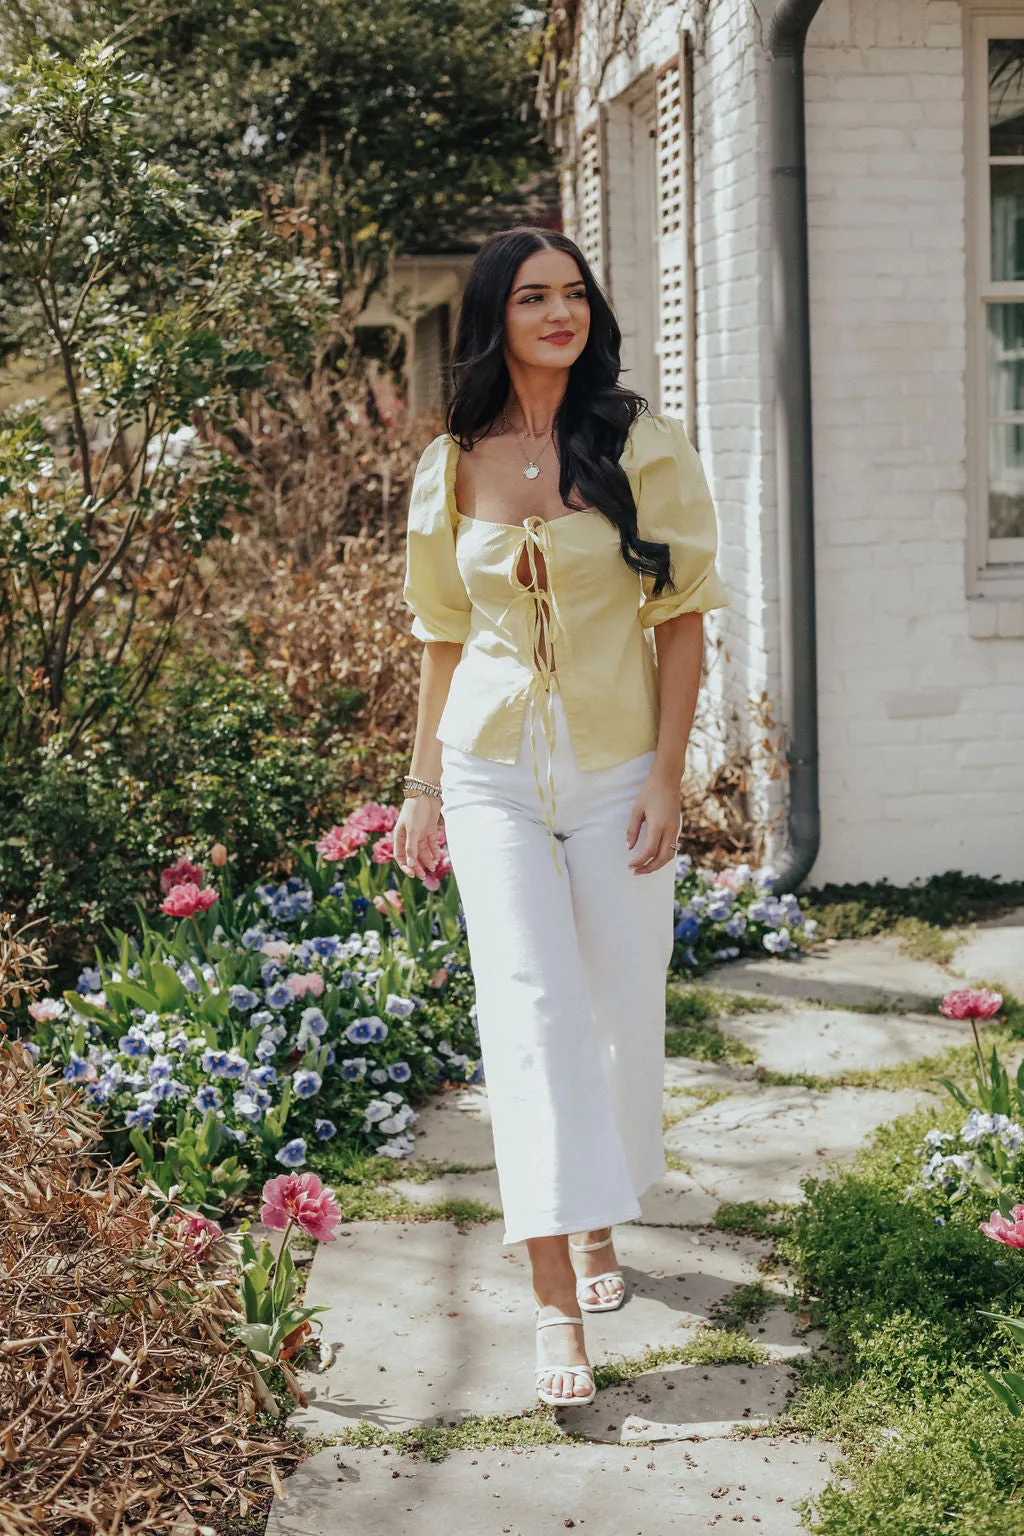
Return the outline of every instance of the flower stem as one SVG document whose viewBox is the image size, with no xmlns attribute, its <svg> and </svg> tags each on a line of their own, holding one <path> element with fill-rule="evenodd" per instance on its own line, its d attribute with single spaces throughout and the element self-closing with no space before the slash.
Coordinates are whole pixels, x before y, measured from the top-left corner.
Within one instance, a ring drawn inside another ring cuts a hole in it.
<svg viewBox="0 0 1024 1536">
<path fill-rule="evenodd" d="M 979 1070 L 982 1077 L 985 1075 L 985 1069 L 980 1040 L 977 1025 L 977 1020 L 972 1017 L 970 1021 L 975 1044 Z"/>
<path fill-rule="evenodd" d="M 286 1226 L 280 1247 L 272 1268 L 268 1282 L 268 1287 L 271 1296 L 272 1306 L 274 1301 L 274 1291 L 278 1269 L 286 1251 L 291 1231 L 295 1222 L 290 1218 Z"/>
<path fill-rule="evenodd" d="M 206 945 L 203 939 L 194 914 L 192 914 L 190 919 L 197 937 L 202 952 L 207 961 L 210 961 L 210 956 Z"/>
</svg>

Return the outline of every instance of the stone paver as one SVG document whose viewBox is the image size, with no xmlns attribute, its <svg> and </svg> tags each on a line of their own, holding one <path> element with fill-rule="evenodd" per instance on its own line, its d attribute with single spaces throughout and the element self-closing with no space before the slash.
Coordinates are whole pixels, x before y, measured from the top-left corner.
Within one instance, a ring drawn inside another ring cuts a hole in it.
<svg viewBox="0 0 1024 1536">
<path fill-rule="evenodd" d="M 450 1536 L 453 1528 L 480 1536 L 553 1536 L 570 1525 L 592 1536 L 686 1536 L 712 1523 L 730 1531 L 736 1518 L 757 1523 L 762 1536 L 794 1536 L 801 1528 L 795 1502 L 822 1489 L 830 1474 L 830 1446 L 787 1436 L 659 1446 L 647 1450 L 593 1445 L 542 1446 L 530 1449 L 458 1451 L 439 1462 L 347 1447 L 327 1449 L 300 1466 L 288 1483 L 288 1500 L 273 1503 L 266 1536 L 337 1536 L 352 1531 L 364 1536 Z"/>
<path fill-rule="evenodd" d="M 938 1015 L 852 1013 L 837 1009 L 793 1007 L 777 1012 L 730 1017 L 720 1020 L 720 1029 L 756 1051 L 759 1064 L 772 1072 L 838 1076 L 853 1070 L 870 1070 L 936 1055 L 949 1046 L 971 1044 L 969 1027 Z"/>
<path fill-rule="evenodd" d="M 325 1341 L 335 1349 L 335 1363 L 324 1373 L 302 1378 L 311 1404 L 291 1421 L 310 1432 L 334 1432 L 362 1418 L 392 1429 L 486 1413 L 516 1413 L 535 1404 L 532 1371 L 535 1313 L 525 1247 L 501 1248 L 492 1225 L 458 1228 L 449 1223 L 365 1223 L 343 1227 L 337 1241 L 320 1249 L 306 1289 L 306 1304 L 329 1306 L 323 1320 Z M 621 1311 L 586 1317 L 588 1347 L 593 1361 L 636 1356 L 649 1346 L 683 1345 L 711 1315 L 711 1309 L 738 1286 L 759 1278 L 758 1262 L 769 1245 L 720 1233 L 680 1231 L 634 1224 L 618 1228 L 619 1254 L 632 1297 Z M 790 1331 L 788 1343 L 801 1342 Z"/>
<path fill-rule="evenodd" d="M 965 931 L 965 939 L 954 955 L 952 967 L 970 982 L 998 985 L 1024 998 L 1024 909 L 1019 908 L 999 919 L 979 924 Z"/>
<path fill-rule="evenodd" d="M 721 1202 L 776 1200 L 789 1203 L 801 1199 L 801 1181 L 805 1176 L 824 1173 L 828 1160 L 851 1157 L 875 1128 L 929 1101 L 939 1102 L 933 1096 L 908 1090 L 894 1091 L 838 1088 L 830 1091 L 766 1087 L 741 1091 L 682 1120 L 665 1134 L 666 1146 L 687 1162 L 694 1182 Z"/>
<path fill-rule="evenodd" d="M 731 990 L 795 998 L 842 1006 L 880 1006 L 905 1009 L 924 1008 L 940 999 L 956 982 L 956 978 L 937 964 L 908 957 L 901 952 L 901 941 L 896 936 L 885 935 L 874 938 L 818 945 L 811 954 L 782 959 L 767 957 L 732 961 L 709 972 L 709 981 Z"/>
<path fill-rule="evenodd" d="M 594 1403 L 583 1408 L 562 1410 L 561 1421 L 567 1432 L 582 1434 L 592 1441 L 628 1443 L 722 1437 L 738 1426 L 761 1424 L 785 1412 L 797 1382 L 797 1374 L 779 1362 L 757 1365 L 678 1365 L 643 1373 L 628 1383 L 602 1391 Z"/>
</svg>

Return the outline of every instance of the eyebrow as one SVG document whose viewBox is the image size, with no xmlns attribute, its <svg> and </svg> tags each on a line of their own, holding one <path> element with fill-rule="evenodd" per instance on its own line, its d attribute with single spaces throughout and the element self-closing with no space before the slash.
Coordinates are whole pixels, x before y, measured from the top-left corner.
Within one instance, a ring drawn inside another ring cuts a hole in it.
<svg viewBox="0 0 1024 1536">
<path fill-rule="evenodd" d="M 542 283 L 529 283 L 527 284 L 522 284 L 513 290 L 513 294 L 526 290 L 545 291 L 550 290 L 553 285 Z M 578 278 L 570 282 L 560 285 L 565 288 L 585 286 L 583 278 Z"/>
</svg>

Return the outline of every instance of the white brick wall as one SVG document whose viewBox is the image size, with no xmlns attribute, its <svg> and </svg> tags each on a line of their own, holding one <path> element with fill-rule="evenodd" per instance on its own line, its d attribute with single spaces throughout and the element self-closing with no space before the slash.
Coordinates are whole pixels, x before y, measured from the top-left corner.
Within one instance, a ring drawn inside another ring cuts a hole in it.
<svg viewBox="0 0 1024 1536">
<path fill-rule="evenodd" d="M 1013 613 L 993 625 L 965 597 L 966 473 L 965 421 L 964 68 L 958 0 L 826 0 L 811 29 L 807 55 L 808 141 L 823 836 L 811 881 L 890 878 L 899 882 L 952 868 L 1019 878 L 1023 875 L 1024 639 L 973 637 L 1016 633 Z M 734 604 L 714 625 L 723 653 L 708 686 L 713 707 L 742 730 L 743 701 L 763 691 L 779 700 L 779 615 L 771 343 L 767 75 L 760 20 L 749 0 L 720 0 L 706 12 L 706 34 L 695 77 L 698 443 L 718 506 L 722 533 L 721 567 Z M 630 50 L 607 73 L 602 99 L 611 104 L 674 53 L 686 6 L 669 4 L 638 28 Z M 616 286 L 612 251 L 612 298 L 620 310 L 638 301 L 635 289 Z M 777 786 L 759 790 L 762 811 L 777 804 Z"/>
<path fill-rule="evenodd" d="M 1010 639 L 974 640 L 965 588 L 966 524 L 964 68 L 960 6 L 945 0 L 827 0 L 811 30 L 806 57 L 823 831 L 814 880 L 888 877 L 900 881 L 953 868 L 1019 878 L 1024 874 L 1024 837 L 1021 833 L 1024 750 L 1024 643 Z"/>
</svg>

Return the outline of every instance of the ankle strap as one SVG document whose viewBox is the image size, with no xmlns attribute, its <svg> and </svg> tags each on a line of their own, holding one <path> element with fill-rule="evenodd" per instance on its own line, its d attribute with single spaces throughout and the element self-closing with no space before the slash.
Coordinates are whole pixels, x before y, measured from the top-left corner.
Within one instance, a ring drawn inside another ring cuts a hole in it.
<svg viewBox="0 0 1024 1536">
<path fill-rule="evenodd" d="M 583 1325 L 583 1318 L 579 1316 L 573 1317 L 565 1315 L 558 1315 L 537 1321 L 537 1329 L 560 1324 Z"/>
<path fill-rule="evenodd" d="M 588 1252 L 597 1250 L 611 1244 L 614 1239 L 610 1236 L 602 1241 L 592 1243 L 578 1244 L 569 1239 L 569 1246 L 573 1251 L 580 1252 Z"/>
</svg>

